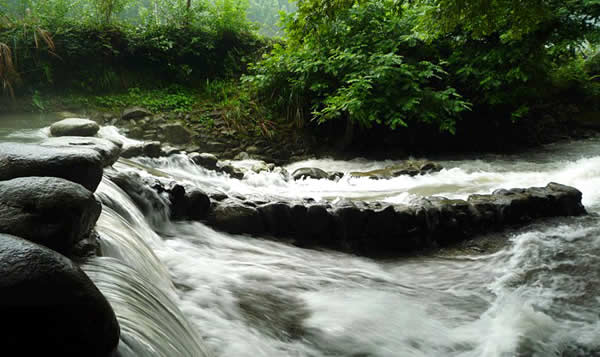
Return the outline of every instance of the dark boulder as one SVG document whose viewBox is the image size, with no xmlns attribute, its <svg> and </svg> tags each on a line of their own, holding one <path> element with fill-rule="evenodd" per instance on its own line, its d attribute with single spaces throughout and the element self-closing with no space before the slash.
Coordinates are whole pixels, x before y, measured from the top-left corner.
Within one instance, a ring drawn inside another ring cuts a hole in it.
<svg viewBox="0 0 600 357">
<path fill-rule="evenodd" d="M 126 172 L 113 172 L 107 171 L 110 180 L 125 192 L 145 215 L 149 215 L 167 211 L 170 205 L 168 194 L 162 195 L 166 190 L 158 181 L 145 178 L 136 172 L 132 171 Z M 111 199 L 100 196 L 103 201 Z"/>
<path fill-rule="evenodd" d="M 129 107 L 131 108 L 126 108 L 123 112 L 121 118 L 125 120 L 129 120 L 134 119 L 150 116 L 152 115 L 152 113 L 146 109 L 141 107 Z"/>
<path fill-rule="evenodd" d="M 207 153 L 193 153 L 189 154 L 190 161 L 191 160 L 197 165 L 210 170 L 217 170 L 217 165 L 218 159 L 215 155 Z"/>
<path fill-rule="evenodd" d="M 164 135 L 165 140 L 171 144 L 180 145 L 189 143 L 191 139 L 193 132 L 192 132 L 180 123 L 167 123 L 159 126 L 161 134 Z"/>
<path fill-rule="evenodd" d="M 46 176 L 57 177 L 81 184 L 90 191 L 95 191 L 101 180 L 103 172 L 103 158 L 98 152 L 90 148 L 52 147 L 31 144 L 9 143 L 0 143 L 0 180 L 7 180 L 19 177 L 34 176 Z"/>
<path fill-rule="evenodd" d="M 145 142 L 143 145 L 143 154 L 151 158 L 157 158 L 163 156 L 163 152 L 162 147 L 160 142 L 156 141 L 151 141 L 149 142 Z"/>
<path fill-rule="evenodd" d="M 244 173 L 239 169 L 235 167 L 230 164 L 225 164 L 219 168 L 219 171 L 227 174 L 232 178 L 240 180 L 244 178 Z"/>
<path fill-rule="evenodd" d="M 293 180 L 297 180 L 306 178 L 319 179 L 329 179 L 329 174 L 323 170 L 318 168 L 300 168 L 296 170 L 292 173 Z"/>
<path fill-rule="evenodd" d="M 208 221 L 209 225 L 219 230 L 234 234 L 259 234 L 265 231 L 264 223 L 260 214 L 257 209 L 243 205 L 239 203 L 220 202 L 213 210 L 209 216 Z"/>
<path fill-rule="evenodd" d="M 109 140 L 91 137 L 84 137 L 68 136 L 70 137 L 49 138 L 41 143 L 42 146 L 76 148 L 74 149 L 85 148 L 92 149 L 101 155 L 103 166 L 110 166 L 117 161 L 121 153 L 122 143 L 117 143 Z"/>
<path fill-rule="evenodd" d="M 144 148 L 143 143 L 138 143 L 140 144 L 132 144 L 124 146 L 124 147 L 121 153 L 121 157 L 127 158 L 131 158 L 141 156 L 143 155 Z"/>
<path fill-rule="evenodd" d="M 22 356 L 107 357 L 114 352 L 119 340 L 120 330 L 114 313 L 108 302 L 87 276 L 72 262 L 63 256 L 47 248 L 14 236 L 0 234 L 0 306 L 3 328 L 3 348 L 6 353 Z"/>
<path fill-rule="evenodd" d="M 51 135 L 56 137 L 67 136 L 94 136 L 98 132 L 100 128 L 98 124 L 93 121 L 88 119 L 74 118 L 69 118 L 57 122 L 51 125 L 50 130 Z"/>
<path fill-rule="evenodd" d="M 179 219 L 200 220 L 206 218 L 210 208 L 211 204 L 209 196 L 199 189 L 192 187 L 185 187 L 179 184 L 175 184 L 168 188 L 164 189 L 169 193 L 169 199 L 171 204 L 170 209 L 172 219 Z"/>
<path fill-rule="evenodd" d="M 92 192 L 80 185 L 63 179 L 50 177 L 25 177 L 0 182 L 0 232 L 19 236 L 48 247 L 64 254 L 69 254 L 74 246 L 91 233 L 101 212 L 101 205 L 95 198 Z"/>
<path fill-rule="evenodd" d="M 257 210 L 261 213 L 265 223 L 265 228 L 267 232 L 276 236 L 289 235 L 292 230 L 292 212 L 290 208 L 286 203 L 276 202 L 260 206 Z"/>
</svg>

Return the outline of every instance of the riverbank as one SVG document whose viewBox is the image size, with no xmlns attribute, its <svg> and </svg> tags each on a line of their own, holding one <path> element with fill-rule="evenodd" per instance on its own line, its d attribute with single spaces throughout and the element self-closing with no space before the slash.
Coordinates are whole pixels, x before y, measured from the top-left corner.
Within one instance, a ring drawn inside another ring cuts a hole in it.
<svg viewBox="0 0 600 357">
<path fill-rule="evenodd" d="M 406 159 L 414 156 L 440 158 L 475 152 L 484 152 L 500 154 L 515 153 L 549 143 L 594 137 L 600 132 L 600 113 L 574 107 L 560 107 L 551 115 L 493 127 L 483 122 L 476 125 L 471 122 L 459 123 L 456 134 L 442 133 L 432 127 L 418 126 L 392 130 L 382 127 L 352 128 L 350 138 L 344 131 L 349 130 L 341 125 L 325 124 L 320 126 L 313 123 L 298 125 L 274 118 L 267 110 L 251 100 L 236 81 L 214 81 L 196 89 L 177 87 L 150 89 L 133 88 L 126 92 L 94 95 L 87 94 L 41 95 L 19 98 L 15 101 L 3 100 L 5 111 L 16 112 L 40 112 L 55 113 L 59 117 L 88 117 L 102 125 L 116 125 L 130 138 L 147 141 L 156 141 L 190 152 L 210 152 L 224 159 L 252 157 L 279 165 L 312 157 L 332 157 L 342 159 L 361 157 L 372 159 Z M 137 107 L 140 111 L 124 117 L 123 113 Z"/>
</svg>

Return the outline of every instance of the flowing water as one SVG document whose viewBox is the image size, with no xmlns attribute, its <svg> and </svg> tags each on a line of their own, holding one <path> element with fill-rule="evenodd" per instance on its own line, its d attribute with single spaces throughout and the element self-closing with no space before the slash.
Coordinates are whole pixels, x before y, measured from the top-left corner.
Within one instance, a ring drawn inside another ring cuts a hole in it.
<svg viewBox="0 0 600 357">
<path fill-rule="evenodd" d="M 196 222 L 170 222 L 165 208 L 146 218 L 124 192 L 105 177 L 96 194 L 104 206 L 98 225 L 104 257 L 94 258 L 83 267 L 112 304 L 121 325 L 122 338 L 118 353 L 122 356 L 253 356 L 344 356 L 355 357 L 422 356 L 500 357 L 517 356 L 600 356 L 600 217 L 600 138 L 551 145 L 535 151 L 513 156 L 483 155 L 439 160 L 446 169 L 431 175 L 375 181 L 363 178 L 343 178 L 339 181 L 309 180 L 286 182 L 278 173 L 249 173 L 241 182 L 197 167 L 180 154 L 162 159 L 136 159 L 137 165 L 122 159 L 113 169 L 139 171 L 143 165 L 205 189 L 250 197 L 335 199 L 346 198 L 410 204 L 417 196 L 428 195 L 463 198 L 473 193 L 488 193 L 498 188 L 543 186 L 552 181 L 579 187 L 590 216 L 547 220 L 485 238 L 502 242 L 499 248 L 478 254 L 457 253 L 401 259 L 375 260 L 335 252 L 303 249 L 274 241 L 222 233 Z M 288 170 L 304 166 L 319 167 L 329 171 L 364 171 L 384 167 L 394 162 L 316 160 L 291 164 Z M 0 132 L 0 140 L 36 141 L 45 136 L 46 130 L 14 128 Z M 103 128 L 101 135 L 118 138 L 115 128 Z M 251 167 L 252 160 L 237 164 Z"/>
</svg>

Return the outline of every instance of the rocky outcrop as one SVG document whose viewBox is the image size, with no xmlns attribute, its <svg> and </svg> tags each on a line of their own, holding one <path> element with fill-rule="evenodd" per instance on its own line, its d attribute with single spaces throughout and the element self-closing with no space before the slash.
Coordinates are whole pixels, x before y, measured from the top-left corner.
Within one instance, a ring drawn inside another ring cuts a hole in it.
<svg viewBox="0 0 600 357">
<path fill-rule="evenodd" d="M 98 124 L 93 121 L 88 119 L 74 118 L 67 118 L 69 119 L 64 119 L 55 123 L 50 126 L 50 131 L 51 135 L 56 137 L 69 136 L 94 136 L 98 132 L 100 128 Z"/>
<path fill-rule="evenodd" d="M 124 110 L 121 116 L 121 119 L 125 120 L 129 120 L 139 118 L 147 117 L 152 115 L 152 113 L 146 109 L 141 107 L 132 107 L 124 109 Z"/>
<path fill-rule="evenodd" d="M 208 195 L 200 189 L 193 187 L 179 184 L 167 178 L 149 177 L 143 177 L 135 172 L 107 172 L 107 174 L 113 182 L 129 195 L 144 214 L 149 215 L 164 211 L 169 213 L 171 219 L 178 220 L 202 220 L 208 215 L 210 208 L 211 202 Z"/>
<path fill-rule="evenodd" d="M 0 143 L 0 180 L 9 180 L 14 178 L 32 176 L 46 176 L 62 178 L 80 184 L 91 191 L 95 191 L 101 180 L 105 161 L 100 153 L 91 148 L 75 147 L 58 147 L 16 143 Z"/>
<path fill-rule="evenodd" d="M 351 172 L 350 177 L 366 177 L 377 180 L 382 179 L 388 179 L 400 176 L 414 176 L 428 174 L 441 171 L 443 166 L 433 162 L 420 160 L 408 160 L 403 163 L 381 169 L 364 172 Z"/>
<path fill-rule="evenodd" d="M 105 139 L 90 137 L 83 137 L 67 136 L 69 137 L 50 138 L 43 141 L 40 145 L 51 147 L 62 147 L 78 149 L 83 148 L 91 149 L 99 153 L 101 157 L 103 166 L 110 166 L 117 161 L 121 153 L 122 143 L 113 142 Z"/>
<path fill-rule="evenodd" d="M 109 357 L 115 350 L 119 340 L 120 331 L 114 312 L 104 297 L 85 274 L 67 258 L 47 248 L 14 236 L 0 234 L 0 311 L 3 327 L 3 350 L 13 351 L 20 356 Z"/>
<path fill-rule="evenodd" d="M 540 218 L 581 215 L 586 212 L 581 203 L 581 192 L 571 187 L 552 183 L 544 187 L 522 189 L 500 190 L 488 195 L 472 195 L 466 200 L 452 200 L 439 197 L 425 198 L 417 204 L 410 206 L 344 201 L 334 205 L 325 203 L 301 202 L 276 202 L 259 204 L 230 199 L 214 202 L 214 207 L 206 223 L 217 229 L 232 233 L 262 234 L 277 237 L 292 237 L 298 246 L 323 247 L 367 255 L 398 255 L 417 250 L 436 248 L 466 240 L 478 234 L 499 230 L 508 226 L 521 225 Z"/>
<path fill-rule="evenodd" d="M 73 248 L 83 239 L 90 235 L 101 212 L 101 206 L 92 193 L 80 185 L 64 179 L 51 177 L 24 177 L 0 182 L 0 232 L 15 235 L 43 245 L 69 256 Z"/>
<path fill-rule="evenodd" d="M 232 197 L 219 193 L 210 193 L 207 199 L 202 191 L 197 210 L 189 210 L 195 206 L 186 202 L 189 188 L 172 183 L 158 183 L 146 182 L 144 186 L 156 195 L 169 198 L 172 212 L 185 212 L 174 214 L 172 218 L 204 220 L 210 227 L 230 233 L 268 236 L 293 240 L 296 245 L 308 247 L 323 247 L 367 255 L 402 255 L 413 251 L 440 247 L 467 240 L 477 235 L 513 226 L 526 224 L 536 219 L 552 217 L 581 215 L 586 212 L 581 202 L 582 194 L 577 189 L 552 182 L 545 187 L 535 187 L 523 189 L 499 190 L 487 195 L 472 195 L 467 200 L 451 199 L 440 197 L 423 198 L 412 206 L 344 200 L 335 204 L 310 200 L 290 202 L 272 201 L 266 198 L 259 201 L 240 197 Z M 127 193 L 136 190 L 120 184 Z M 210 201 L 211 207 L 209 211 L 204 210 Z M 193 216 L 190 211 L 203 213 Z"/>
</svg>

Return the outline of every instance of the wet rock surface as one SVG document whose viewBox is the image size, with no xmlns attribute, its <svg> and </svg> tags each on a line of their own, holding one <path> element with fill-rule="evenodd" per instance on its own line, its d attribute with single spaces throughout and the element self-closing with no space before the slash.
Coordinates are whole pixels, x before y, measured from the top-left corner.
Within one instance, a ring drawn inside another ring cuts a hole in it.
<svg viewBox="0 0 600 357">
<path fill-rule="evenodd" d="M 45 246 L 68 256 L 76 244 L 90 235 L 101 212 L 101 206 L 92 193 L 80 185 L 63 179 L 50 177 L 25 177 L 0 182 L 0 232 L 15 235 Z"/>
<path fill-rule="evenodd" d="M 116 349 L 119 339 L 120 331 L 114 312 L 104 297 L 85 274 L 71 261 L 58 253 L 47 248 L 17 237 L 0 233 L 0 307 L 3 325 L 3 348 L 7 351 L 14 351 L 20 356 L 108 357 Z"/>
<path fill-rule="evenodd" d="M 122 143 L 112 141 L 104 139 L 89 137 L 65 136 L 67 137 L 50 138 L 43 141 L 40 145 L 51 147 L 63 147 L 77 149 L 83 148 L 87 149 L 91 149 L 97 152 L 101 155 L 103 166 L 110 166 L 117 161 L 121 153 L 122 147 Z"/>
<path fill-rule="evenodd" d="M 94 136 L 98 132 L 100 128 L 98 124 L 92 120 L 79 118 L 68 118 L 62 120 L 55 123 L 50 126 L 50 131 L 51 135 L 56 137 L 69 136 Z"/>
<path fill-rule="evenodd" d="M 80 184 L 91 191 L 95 191 L 101 180 L 105 161 L 99 152 L 91 148 L 45 146 L 32 144 L 10 143 L 0 143 L 0 180 L 9 180 L 14 178 L 32 176 L 46 176 L 62 178 Z"/>
</svg>

